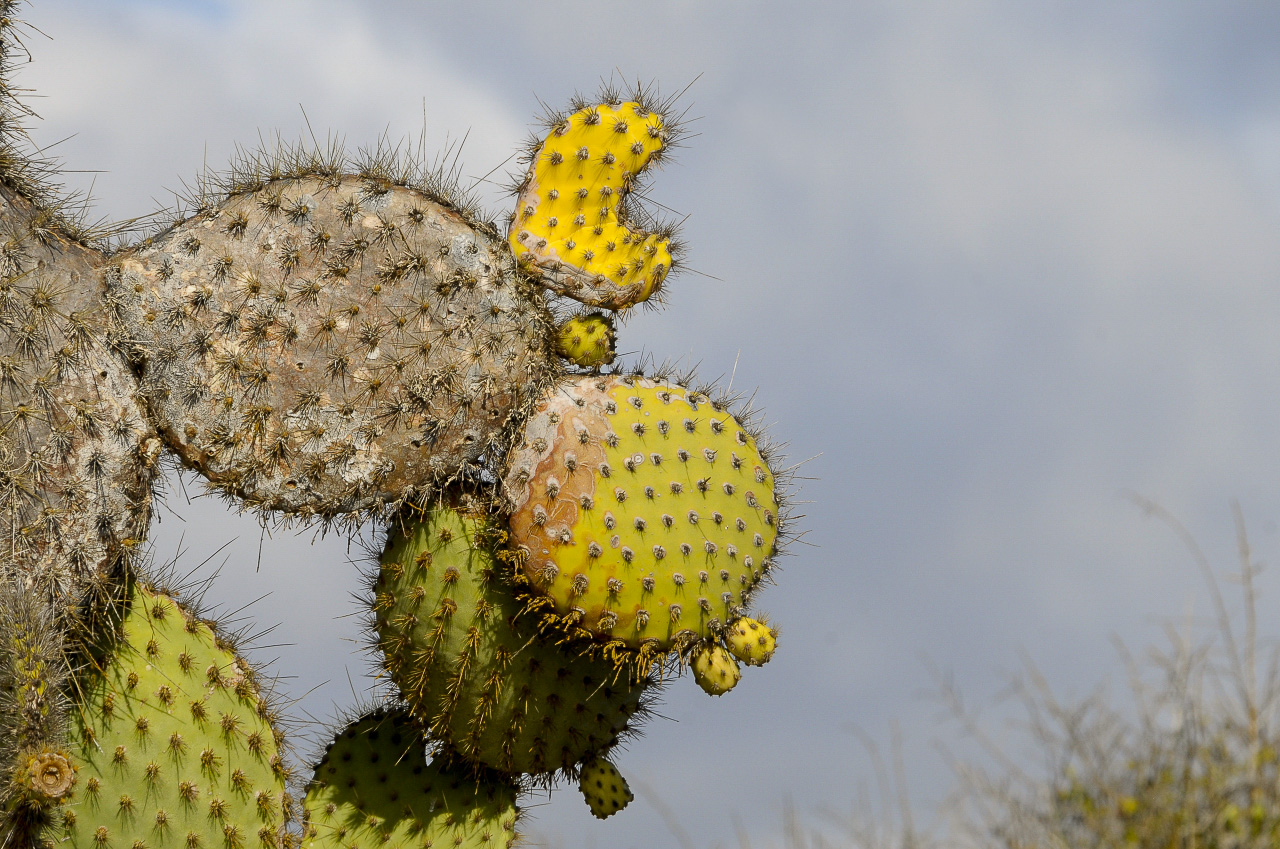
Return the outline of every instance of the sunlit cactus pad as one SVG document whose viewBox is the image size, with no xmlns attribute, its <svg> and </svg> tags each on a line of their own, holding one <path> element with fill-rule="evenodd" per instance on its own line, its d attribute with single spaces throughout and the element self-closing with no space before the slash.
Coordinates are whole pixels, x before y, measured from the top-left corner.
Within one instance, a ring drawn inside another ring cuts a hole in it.
<svg viewBox="0 0 1280 849">
<path fill-rule="evenodd" d="M 519 788 L 510 777 L 458 767 L 447 768 L 438 761 L 426 762 L 425 743 L 415 723 L 407 714 L 379 711 L 351 724 L 331 743 L 317 767 L 304 799 L 303 849 L 423 849 L 455 847 L 466 849 L 506 849 L 516 841 L 515 827 L 520 812 L 515 803 Z"/>
<path fill-rule="evenodd" d="M 80 773 L 72 795 L 65 797 L 44 837 L 53 844 L 82 849 L 260 849 L 279 846 L 287 816 L 286 771 L 279 750 L 279 737 L 250 665 L 228 648 L 211 626 L 191 615 L 173 598 L 131 582 L 124 614 L 117 633 L 103 647 L 104 655 L 77 676 L 77 700 L 72 709 L 70 754 Z"/>
<path fill-rule="evenodd" d="M 625 215 L 625 197 L 651 162 L 662 153 L 669 137 L 662 116 L 641 103 L 631 101 L 586 106 L 557 122 L 534 154 L 519 195 L 508 241 L 517 259 L 538 272 L 547 287 L 593 306 L 621 309 L 648 299 L 660 288 L 673 263 L 669 237 L 635 228 Z"/>
<path fill-rule="evenodd" d="M 525 554 L 524 570 L 533 587 L 548 599 L 550 612 L 593 634 L 637 648 L 650 644 L 664 651 L 712 635 L 744 613 L 751 591 L 771 567 L 779 530 L 779 501 L 774 476 L 751 434 L 727 410 L 704 395 L 677 384 L 637 377 L 580 377 L 562 383 L 537 409 L 524 428 L 522 444 L 513 452 L 505 482 L 511 508 L 512 543 Z"/>
</svg>

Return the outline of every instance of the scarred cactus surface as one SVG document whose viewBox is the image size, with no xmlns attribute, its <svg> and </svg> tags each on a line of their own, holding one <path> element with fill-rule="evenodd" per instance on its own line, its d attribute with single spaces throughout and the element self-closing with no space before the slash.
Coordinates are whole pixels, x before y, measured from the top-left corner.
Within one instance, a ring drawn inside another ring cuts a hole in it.
<svg viewBox="0 0 1280 849">
<path fill-rule="evenodd" d="M 365 512 L 456 477 L 486 453 L 502 452 L 502 436 L 556 371 L 550 348 L 553 327 L 539 292 L 518 274 L 502 242 L 418 189 L 390 184 L 384 177 L 307 173 L 237 187 L 224 199 L 113 260 L 108 294 L 142 372 L 142 386 L 167 446 L 219 488 L 260 507 L 302 515 Z"/>
</svg>

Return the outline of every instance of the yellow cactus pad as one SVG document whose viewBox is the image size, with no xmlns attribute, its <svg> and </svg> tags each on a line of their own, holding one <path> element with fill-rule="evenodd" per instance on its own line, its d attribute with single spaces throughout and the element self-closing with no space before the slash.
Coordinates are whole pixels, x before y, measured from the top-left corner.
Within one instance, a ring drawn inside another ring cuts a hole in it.
<svg viewBox="0 0 1280 849">
<path fill-rule="evenodd" d="M 727 630 L 724 637 L 729 650 L 737 659 L 750 666 L 761 666 L 770 660 L 776 649 L 777 637 L 777 630 L 766 623 L 747 617 L 743 617 L 732 624 Z"/>
<path fill-rule="evenodd" d="M 616 105 L 602 104 L 580 110 L 554 126 L 534 157 L 519 196 L 508 238 L 514 254 L 525 268 L 539 274 L 547 288 L 590 305 L 619 310 L 646 300 L 659 289 L 672 265 L 671 240 L 630 228 L 625 218 L 625 198 L 640 174 L 663 149 L 667 139 L 662 118 L 632 101 Z"/>
<path fill-rule="evenodd" d="M 596 758 L 584 764 L 581 770 L 579 787 L 593 815 L 600 819 L 604 819 L 624 808 L 635 798 L 626 781 L 614 764 L 601 758 Z"/>
<path fill-rule="evenodd" d="M 562 357 L 583 368 L 594 368 L 612 363 L 615 358 L 615 331 L 611 320 L 604 315 L 575 316 L 563 323 L 557 331 L 556 352 Z"/>
<path fill-rule="evenodd" d="M 723 695 L 733 689 L 741 678 L 741 673 L 737 659 L 722 647 L 717 645 L 706 645 L 695 653 L 691 664 L 695 680 L 706 693 L 713 696 Z"/>
<path fill-rule="evenodd" d="M 579 378 L 562 384 L 536 409 L 524 429 L 522 446 L 512 453 L 505 485 L 513 506 L 510 521 L 512 543 L 524 551 L 523 572 L 551 615 L 646 656 L 676 650 L 717 633 L 743 615 L 751 591 L 772 564 L 779 527 L 776 481 L 753 438 L 731 414 L 699 393 L 676 384 L 617 376 Z"/>
</svg>

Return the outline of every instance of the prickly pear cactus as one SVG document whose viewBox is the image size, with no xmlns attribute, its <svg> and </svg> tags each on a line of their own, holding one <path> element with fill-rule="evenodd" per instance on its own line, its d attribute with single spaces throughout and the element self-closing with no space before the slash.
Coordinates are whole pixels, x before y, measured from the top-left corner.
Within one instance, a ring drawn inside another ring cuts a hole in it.
<svg viewBox="0 0 1280 849">
<path fill-rule="evenodd" d="M 287 775 L 275 713 L 266 700 L 250 664 L 234 652 L 215 628 L 198 618 L 169 595 L 131 581 L 118 626 L 77 676 L 68 750 L 78 774 L 73 793 L 63 797 L 44 838 L 72 849 L 114 847 L 261 849 L 280 846 L 288 814 Z"/>
<path fill-rule="evenodd" d="M 484 454 L 502 453 L 503 435 L 557 370 L 550 348 L 554 326 L 537 290 L 522 278 L 500 239 L 420 188 L 395 184 L 388 169 L 368 165 L 362 175 L 346 175 L 300 157 L 288 175 L 269 179 L 239 175 L 222 199 L 111 262 L 108 296 L 142 374 L 142 387 L 167 446 L 220 489 L 251 504 L 296 515 L 332 516 L 373 510 L 460 475 Z"/>
<path fill-rule="evenodd" d="M 619 310 L 647 300 L 659 290 L 673 266 L 672 236 L 668 228 L 649 229 L 629 217 L 626 196 L 638 186 L 644 172 L 669 149 L 674 131 L 667 107 L 640 93 L 637 99 L 624 102 L 619 95 L 606 95 L 599 104 L 578 103 L 573 114 L 551 117 L 548 135 L 530 149 L 528 170 L 521 184 L 507 242 L 522 265 L 536 273 L 545 287 L 586 304 Z"/>
<path fill-rule="evenodd" d="M 523 553 L 523 572 L 544 603 L 539 606 L 548 614 L 595 637 L 613 641 L 648 658 L 714 636 L 745 613 L 753 589 L 772 567 L 779 535 L 781 492 L 756 439 L 724 406 L 677 383 L 617 376 L 573 378 L 540 404 L 524 428 L 521 445 L 511 454 L 505 484 L 511 503 L 511 543 Z"/>
<path fill-rule="evenodd" d="M 472 209 L 449 179 L 384 152 L 358 160 L 302 149 L 248 157 L 228 176 L 203 185 L 191 215 L 130 246 L 107 249 L 105 236 L 80 227 L 47 179 L 52 169 L 25 150 L 20 123 L 29 116 L 7 78 L 15 51 L 15 0 L 0 0 L 0 532 L 0 846 L 27 849 L 65 844 L 86 849 L 240 849 L 292 845 L 283 733 L 254 673 L 216 626 L 139 578 L 133 552 L 144 539 L 163 451 L 229 499 L 277 518 L 348 522 L 395 516 L 370 597 L 376 643 L 403 702 L 357 721 L 331 744 L 308 789 L 302 839 L 313 847 L 509 846 L 515 838 L 516 794 L 530 784 L 577 778 L 595 816 L 612 816 L 632 795 L 606 755 L 642 718 L 660 676 L 685 662 L 707 692 L 727 692 L 744 664 L 761 665 L 774 653 L 776 629 L 744 616 L 753 592 L 772 569 L 784 525 L 780 480 L 755 432 L 722 403 L 677 381 L 597 373 L 615 360 L 613 321 L 602 313 L 555 321 L 582 309 L 557 297 L 617 312 L 655 299 L 682 254 L 671 227 L 653 221 L 633 199 L 647 171 L 667 153 L 681 131 L 671 104 L 643 90 L 576 101 L 534 140 L 505 238 Z"/>
<path fill-rule="evenodd" d="M 691 666 L 695 681 L 708 695 L 717 696 L 727 693 L 737 685 L 741 678 L 741 670 L 737 659 L 725 647 L 715 644 L 703 644 L 692 655 Z"/>
<path fill-rule="evenodd" d="M 542 776 L 555 772 L 570 773 L 579 761 L 607 751 L 637 723 L 645 711 L 647 680 L 630 680 L 606 664 L 539 638 L 532 621 L 517 621 L 521 605 L 512 587 L 503 581 L 494 552 L 495 534 L 482 515 L 441 505 L 429 510 L 417 521 L 393 529 L 373 587 L 372 602 L 380 646 L 389 672 L 415 716 L 445 748 L 443 754 L 508 772 Z"/>
<path fill-rule="evenodd" d="M 315 770 L 303 803 L 303 849 L 429 849 L 433 847 L 462 847 L 466 849 L 505 849 L 516 842 L 515 828 L 520 812 L 515 800 L 521 787 L 509 776 L 488 771 L 480 772 L 425 759 L 426 743 L 417 724 L 406 713 L 379 710 L 351 723 L 331 742 Z"/>
<path fill-rule="evenodd" d="M 759 666 L 768 662 L 776 650 L 778 630 L 767 622 L 749 617 L 743 617 L 735 622 L 727 631 L 724 636 L 726 647 L 738 660 L 750 666 Z"/>
</svg>

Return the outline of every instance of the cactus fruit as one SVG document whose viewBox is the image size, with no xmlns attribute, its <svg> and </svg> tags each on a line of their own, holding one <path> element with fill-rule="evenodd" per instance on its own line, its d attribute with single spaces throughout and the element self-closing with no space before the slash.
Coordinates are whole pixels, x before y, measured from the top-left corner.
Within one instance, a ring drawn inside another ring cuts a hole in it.
<svg viewBox="0 0 1280 849">
<path fill-rule="evenodd" d="M 592 306 L 618 310 L 645 301 L 659 290 L 673 264 L 670 234 L 647 232 L 628 219 L 626 199 L 650 164 L 658 160 L 670 145 L 672 132 L 663 105 L 653 104 L 641 93 L 637 102 L 607 95 L 599 105 L 578 104 L 573 115 L 553 117 L 548 135 L 533 146 L 526 175 L 520 186 L 508 239 L 515 256 L 551 290 Z"/>
<path fill-rule="evenodd" d="M 722 405 L 679 384 L 634 377 L 585 376 L 567 380 L 541 402 L 524 428 L 522 443 L 511 455 L 505 480 L 513 545 L 525 552 L 524 573 L 552 619 L 642 653 L 641 658 L 684 647 L 716 633 L 742 615 L 753 588 L 772 567 L 780 526 L 780 491 L 755 438 Z"/>
<path fill-rule="evenodd" d="M 734 622 L 725 632 L 724 639 L 728 650 L 740 661 L 750 666 L 762 666 L 771 659 L 776 649 L 777 637 L 777 629 L 764 622 L 748 617 L 742 617 Z"/>
<path fill-rule="evenodd" d="M 691 664 L 696 683 L 708 694 L 714 696 L 722 695 L 733 689 L 741 678 L 741 672 L 737 659 L 725 648 L 716 644 L 706 644 L 694 651 Z"/>
<path fill-rule="evenodd" d="M 611 317 L 599 314 L 571 317 L 558 328 L 556 340 L 556 353 L 581 368 L 595 369 L 612 363 L 615 358 L 615 331 Z"/>
<path fill-rule="evenodd" d="M 112 260 L 108 296 L 141 367 L 142 387 L 168 446 L 221 490 L 254 505 L 297 515 L 331 516 L 375 510 L 458 475 L 484 455 L 502 455 L 501 437 L 558 369 L 550 348 L 555 329 L 540 292 L 519 275 L 506 248 L 488 229 L 405 181 L 392 162 L 366 163 L 360 175 L 343 175 L 343 161 L 320 161 L 295 152 L 290 161 L 273 165 L 275 176 L 240 174 L 225 187 L 225 199 L 207 202 L 197 214 Z"/>
<path fill-rule="evenodd" d="M 169 596 L 131 581 L 117 631 L 99 646 L 77 678 L 68 749 L 80 772 L 72 795 L 63 797 L 45 838 L 78 849 L 110 847 L 212 849 L 279 846 L 289 807 L 285 786 L 287 772 L 280 754 L 282 737 L 273 724 L 274 714 L 261 693 L 252 668 L 228 647 L 223 637 Z"/>
<path fill-rule="evenodd" d="M 303 849 L 427 849 L 432 846 L 471 849 L 505 849 L 517 840 L 515 827 L 520 813 L 515 801 L 520 788 L 510 777 L 488 773 L 478 776 L 425 759 L 426 742 L 408 714 L 379 710 L 350 724 L 331 743 L 317 767 L 304 799 Z"/>
<path fill-rule="evenodd" d="M 443 746 L 443 754 L 504 771 L 545 775 L 570 771 L 581 760 L 609 750 L 645 712 L 647 680 L 616 679 L 613 667 L 539 638 L 533 623 L 515 620 L 522 606 L 513 588 L 501 579 L 493 548 L 493 535 L 483 518 L 467 510 L 438 506 L 425 512 L 420 521 L 392 530 L 372 591 L 372 605 L 385 665 L 416 717 Z"/>
<path fill-rule="evenodd" d="M 579 787 L 593 815 L 600 819 L 604 819 L 626 807 L 635 798 L 624 778 L 614 764 L 602 758 L 594 758 L 581 766 Z"/>
</svg>

